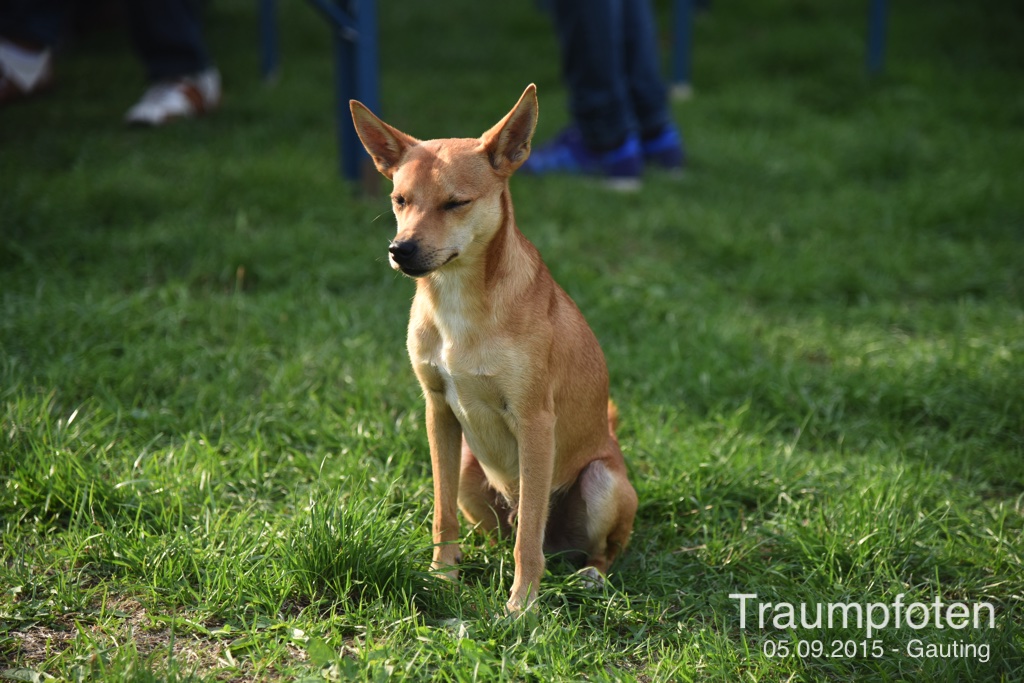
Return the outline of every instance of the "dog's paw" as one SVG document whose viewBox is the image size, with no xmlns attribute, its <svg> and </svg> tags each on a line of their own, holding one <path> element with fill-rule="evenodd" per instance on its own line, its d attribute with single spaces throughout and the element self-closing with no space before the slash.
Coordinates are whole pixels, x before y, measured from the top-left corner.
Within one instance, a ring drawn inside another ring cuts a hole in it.
<svg viewBox="0 0 1024 683">
<path fill-rule="evenodd" d="M 461 562 L 461 555 L 453 558 L 454 562 L 450 563 L 446 562 L 442 563 L 436 561 L 431 564 L 431 571 L 441 577 L 450 581 L 455 582 L 459 580 L 459 572 L 458 563 Z"/>
<path fill-rule="evenodd" d="M 431 570 L 438 575 L 438 576 L 451 582 L 458 582 L 459 576 L 459 571 L 457 568 L 447 567 L 436 567 Z"/>
<path fill-rule="evenodd" d="M 522 594 L 513 593 L 506 604 L 506 613 L 511 616 L 516 617 L 530 611 L 536 601 L 538 596 L 536 591 L 529 591 L 528 593 Z"/>
<path fill-rule="evenodd" d="M 606 582 L 605 578 L 597 568 L 589 566 L 576 572 L 576 575 L 580 577 L 580 583 L 586 588 L 592 590 L 604 588 Z"/>
<path fill-rule="evenodd" d="M 431 565 L 431 571 L 443 577 L 452 581 L 457 581 L 459 576 L 459 571 L 458 566 L 462 561 L 462 554 L 458 544 L 446 544 L 435 548 L 434 556 Z"/>
</svg>

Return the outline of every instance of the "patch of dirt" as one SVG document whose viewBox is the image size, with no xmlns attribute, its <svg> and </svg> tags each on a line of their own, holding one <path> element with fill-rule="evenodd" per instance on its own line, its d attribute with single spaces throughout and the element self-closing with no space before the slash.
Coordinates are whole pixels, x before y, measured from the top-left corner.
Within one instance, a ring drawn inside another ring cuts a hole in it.
<svg viewBox="0 0 1024 683">
<path fill-rule="evenodd" d="M 131 642 L 148 669 L 155 672 L 166 671 L 172 664 L 176 670 L 186 674 L 192 672 L 226 681 L 263 681 L 276 679 L 275 671 L 262 669 L 257 676 L 253 662 L 230 652 L 228 641 L 201 633 L 201 628 L 187 633 L 187 628 L 174 630 L 151 617 L 144 606 L 132 597 L 107 598 L 104 611 L 114 619 L 105 619 L 103 623 L 90 623 L 79 615 L 65 615 L 49 625 L 35 625 L 8 633 L 15 639 L 14 658 L 22 667 L 43 671 L 47 664 L 75 645 L 81 637 L 89 642 L 80 665 L 89 668 L 98 665 L 98 658 L 114 658 L 117 649 Z M 287 644 L 288 652 L 298 661 L 307 659 L 305 651 Z M 73 665 L 65 658 L 60 667 L 67 670 Z M 202 628 L 213 630 L 220 625 L 203 624 Z M 71 672 L 47 671 L 54 675 Z"/>
</svg>

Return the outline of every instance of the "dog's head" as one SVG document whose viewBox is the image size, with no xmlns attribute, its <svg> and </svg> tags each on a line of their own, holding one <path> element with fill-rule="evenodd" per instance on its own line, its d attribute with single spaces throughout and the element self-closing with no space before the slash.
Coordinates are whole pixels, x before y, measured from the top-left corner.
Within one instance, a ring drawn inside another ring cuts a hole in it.
<svg viewBox="0 0 1024 683">
<path fill-rule="evenodd" d="M 358 101 L 351 101 L 350 106 L 356 131 L 379 171 L 393 182 L 392 203 L 397 222 L 397 233 L 388 250 L 391 266 L 412 277 L 425 276 L 477 250 L 484 250 L 502 220 L 501 196 L 511 175 L 527 159 L 538 113 L 536 89 L 532 83 L 526 89 L 513 109 L 479 139 L 445 139 L 420 141 L 383 122 Z"/>
</svg>

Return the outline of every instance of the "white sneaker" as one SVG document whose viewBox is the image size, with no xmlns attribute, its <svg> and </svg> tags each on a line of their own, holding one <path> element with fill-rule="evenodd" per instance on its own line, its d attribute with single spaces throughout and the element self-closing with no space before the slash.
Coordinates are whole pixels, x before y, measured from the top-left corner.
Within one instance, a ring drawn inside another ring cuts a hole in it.
<svg viewBox="0 0 1024 683">
<path fill-rule="evenodd" d="M 125 123 L 139 125 L 158 126 L 178 118 L 193 118 L 215 110 L 219 106 L 221 95 L 221 83 L 219 71 L 215 68 L 211 68 L 197 74 L 174 81 L 156 83 L 147 90 L 142 97 L 125 115 Z"/>
<path fill-rule="evenodd" d="M 30 97 L 44 91 L 50 87 L 53 81 L 51 50 L 31 50 L 0 37 L 0 106 Z"/>
</svg>

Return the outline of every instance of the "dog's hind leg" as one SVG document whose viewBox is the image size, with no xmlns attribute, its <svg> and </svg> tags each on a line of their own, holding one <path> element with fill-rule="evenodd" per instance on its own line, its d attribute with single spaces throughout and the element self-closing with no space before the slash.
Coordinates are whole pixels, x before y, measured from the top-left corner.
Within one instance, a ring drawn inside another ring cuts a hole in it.
<svg viewBox="0 0 1024 683">
<path fill-rule="evenodd" d="M 510 536 L 512 529 L 510 524 L 511 508 L 503 496 L 494 489 L 489 482 L 484 471 L 464 440 L 463 440 L 459 493 L 458 500 L 460 509 L 467 520 L 481 531 L 490 532 L 497 529 L 502 537 Z"/>
<path fill-rule="evenodd" d="M 604 460 L 594 460 L 582 470 L 576 482 L 553 506 L 547 532 L 547 548 L 553 552 L 566 552 L 569 560 L 605 575 L 616 557 L 626 546 L 630 536 L 637 507 L 637 496 L 624 471 L 609 466 Z M 596 581 L 600 578 L 588 571 Z"/>
</svg>

